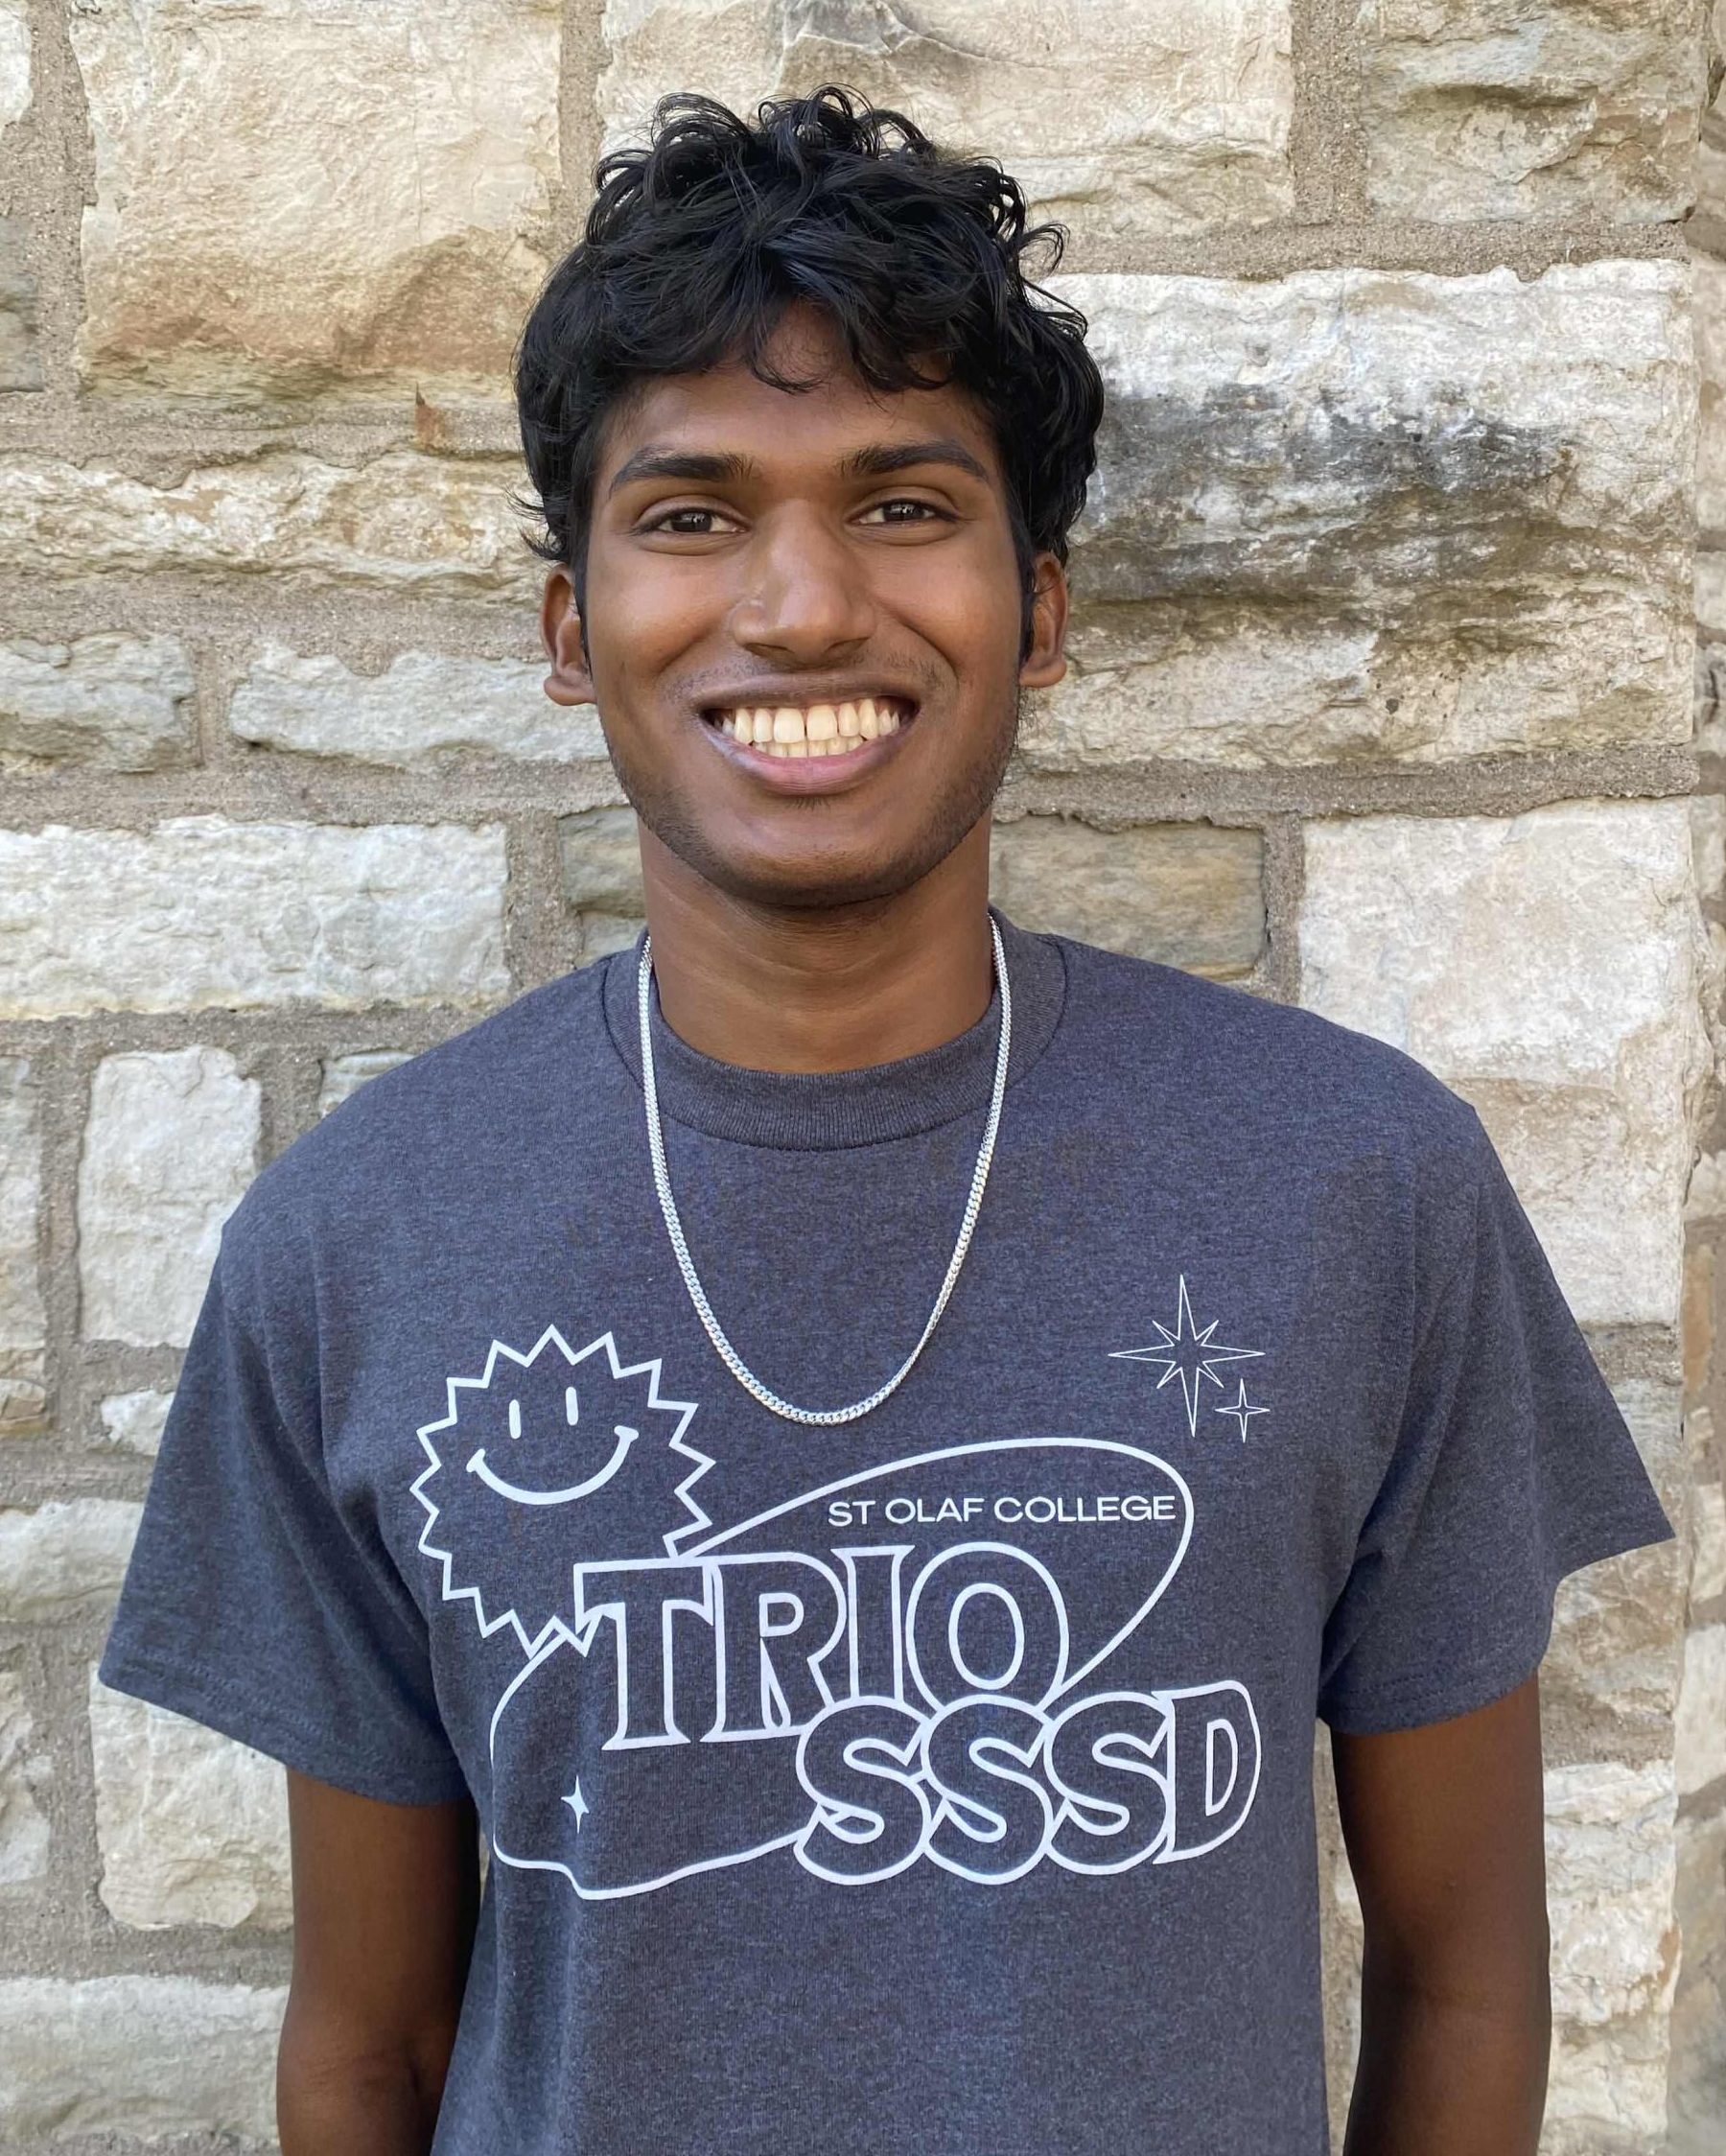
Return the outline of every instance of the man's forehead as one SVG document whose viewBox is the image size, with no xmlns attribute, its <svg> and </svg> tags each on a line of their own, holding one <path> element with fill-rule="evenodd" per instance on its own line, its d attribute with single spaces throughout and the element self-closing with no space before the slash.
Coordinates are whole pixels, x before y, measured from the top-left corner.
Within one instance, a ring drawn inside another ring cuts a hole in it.
<svg viewBox="0 0 1726 2156">
<path fill-rule="evenodd" d="M 900 390 L 876 390 L 842 361 L 829 360 L 808 387 L 790 390 L 763 381 L 739 360 L 697 373 L 658 377 L 638 385 L 610 413 L 597 478 L 601 495 L 629 476 L 665 458 L 696 456 L 727 459 L 740 476 L 762 475 L 789 465 L 815 466 L 843 478 L 905 467 L 908 452 L 924 446 L 932 458 L 998 481 L 999 462 L 991 428 L 968 392 L 953 385 Z M 802 369 L 787 368 L 797 380 L 809 379 Z"/>
</svg>

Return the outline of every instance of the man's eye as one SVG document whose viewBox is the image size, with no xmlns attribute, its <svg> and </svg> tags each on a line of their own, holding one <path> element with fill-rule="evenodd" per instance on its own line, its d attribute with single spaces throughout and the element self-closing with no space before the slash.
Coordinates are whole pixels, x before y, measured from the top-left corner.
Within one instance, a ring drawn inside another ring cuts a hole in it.
<svg viewBox="0 0 1726 2156">
<path fill-rule="evenodd" d="M 875 504 L 864 513 L 865 520 L 877 519 L 886 524 L 906 524 L 945 519 L 945 513 L 932 504 L 913 498 L 898 498 Z"/>
<path fill-rule="evenodd" d="M 641 529 L 652 532 L 664 532 L 684 536 L 711 536 L 727 521 L 717 511 L 707 508 L 687 507 L 670 510 L 645 522 Z"/>
</svg>

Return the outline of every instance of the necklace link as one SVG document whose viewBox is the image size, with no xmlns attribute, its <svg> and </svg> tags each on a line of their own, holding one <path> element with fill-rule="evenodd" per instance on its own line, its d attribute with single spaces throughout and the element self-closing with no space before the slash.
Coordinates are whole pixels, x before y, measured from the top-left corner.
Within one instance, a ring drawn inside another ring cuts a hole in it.
<svg viewBox="0 0 1726 2156">
<path fill-rule="evenodd" d="M 638 975 L 638 1005 L 646 1128 L 656 1191 L 667 1231 L 689 1299 L 716 1352 L 736 1380 L 763 1406 L 783 1418 L 809 1425 L 835 1425 L 853 1421 L 876 1408 L 898 1389 L 921 1356 L 947 1306 L 971 1242 L 991 1167 L 1005 1093 L 1011 1050 L 1012 1004 L 1004 949 L 998 926 L 991 915 L 990 925 L 1000 1004 L 1000 1024 L 990 1110 L 962 1221 L 946 1273 L 921 1334 L 898 1370 L 871 1394 L 846 1407 L 819 1410 L 797 1407 L 763 1384 L 744 1364 L 719 1324 L 696 1272 L 671 1189 L 661 1118 L 650 1025 L 651 935 L 644 939 Z"/>
</svg>

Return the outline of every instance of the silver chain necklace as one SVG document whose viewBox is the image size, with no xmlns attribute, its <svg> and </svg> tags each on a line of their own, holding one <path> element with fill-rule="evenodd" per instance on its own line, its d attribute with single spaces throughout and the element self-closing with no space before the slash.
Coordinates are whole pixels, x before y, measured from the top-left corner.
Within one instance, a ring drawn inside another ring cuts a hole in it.
<svg viewBox="0 0 1726 2156">
<path fill-rule="evenodd" d="M 894 1375 L 868 1396 L 845 1407 L 816 1411 L 796 1406 L 760 1382 L 741 1360 L 717 1321 L 693 1264 L 671 1190 L 661 1121 L 650 1028 L 651 936 L 644 940 L 639 970 L 638 996 L 641 1048 L 648 1142 L 661 1209 L 688 1293 L 714 1348 L 737 1381 L 761 1404 L 781 1418 L 805 1424 L 833 1425 L 855 1420 L 875 1409 L 896 1391 L 919 1359 L 947 1306 L 971 1241 L 991 1166 L 1005 1092 L 1011 1047 L 1011 992 L 1000 932 L 991 916 L 990 924 L 1000 1001 L 1000 1022 L 991 1106 L 960 1230 L 944 1280 L 921 1337 Z"/>
</svg>

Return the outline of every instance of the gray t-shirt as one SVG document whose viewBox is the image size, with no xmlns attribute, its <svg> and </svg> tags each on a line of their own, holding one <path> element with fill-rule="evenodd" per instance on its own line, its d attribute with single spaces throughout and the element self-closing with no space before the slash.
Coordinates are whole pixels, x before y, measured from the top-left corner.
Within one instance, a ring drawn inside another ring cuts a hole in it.
<svg viewBox="0 0 1726 2156">
<path fill-rule="evenodd" d="M 1563 1574 L 1671 1530 L 1477 1116 L 1407 1057 L 1303 1012 L 1003 923 L 1015 1007 L 1011 1077 L 989 1191 L 958 1290 L 922 1360 L 885 1405 L 846 1426 L 796 1426 L 760 1408 L 721 1366 L 686 1296 L 650 1180 L 636 1035 L 637 952 L 597 961 L 370 1086 L 268 1168 L 232 1219 L 180 1384 L 101 1676 L 338 1786 L 404 1804 L 473 1794 L 492 1856 L 436 2156 L 1316 2156 L 1326 2147 L 1311 1773 L 1315 1715 L 1352 1733 L 1454 1717 L 1502 1696 L 1536 1669 Z M 747 1365 L 803 1406 L 851 1402 L 897 1369 L 922 1326 L 957 1232 L 990 1093 L 998 1013 L 931 1053 L 861 1072 L 780 1076 L 716 1064 L 669 1034 L 653 1013 L 671 1178 L 703 1283 Z"/>
</svg>

